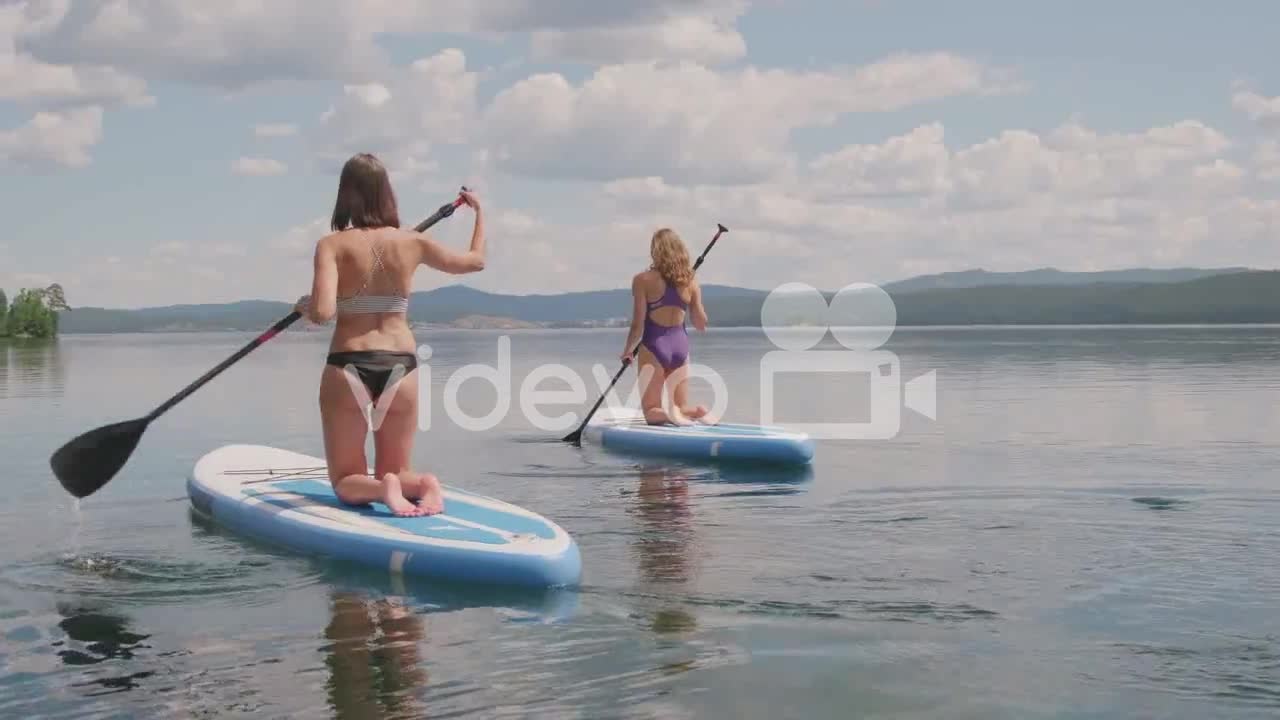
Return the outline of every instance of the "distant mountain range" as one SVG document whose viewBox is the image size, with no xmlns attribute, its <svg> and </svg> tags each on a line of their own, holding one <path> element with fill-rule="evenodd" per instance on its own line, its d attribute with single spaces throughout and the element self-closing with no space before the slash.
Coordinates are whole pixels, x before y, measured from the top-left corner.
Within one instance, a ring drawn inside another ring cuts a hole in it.
<svg viewBox="0 0 1280 720">
<path fill-rule="evenodd" d="M 1026 286 L 1076 286 L 1103 283 L 1167 283 L 1187 281 L 1217 275 L 1247 272 L 1251 268 L 1241 267 L 1213 269 L 1185 268 L 1161 269 L 1150 269 L 1144 268 L 1089 272 L 1070 272 L 1048 267 L 1018 272 L 994 272 L 978 269 L 920 276 L 888 284 L 884 288 L 891 293 L 950 288 L 969 288 L 1007 285 Z"/>
<path fill-rule="evenodd" d="M 974 270 L 916 277 L 882 286 L 894 299 L 900 325 L 1280 322 L 1280 272 L 1230 268 L 1133 269 L 1096 272 L 1067 272 L 1048 268 L 1009 273 Z M 630 291 L 624 289 L 541 295 L 496 294 L 456 285 L 413 294 L 410 299 L 410 319 L 417 324 L 460 327 L 575 327 L 625 324 L 630 307 Z M 77 308 L 60 316 L 61 333 L 163 332 L 168 331 L 255 330 L 268 326 L 289 311 L 290 303 L 253 300 L 222 304 L 182 305 L 136 309 Z M 766 291 L 728 286 L 704 285 L 704 295 L 715 326 L 758 326 Z"/>
</svg>

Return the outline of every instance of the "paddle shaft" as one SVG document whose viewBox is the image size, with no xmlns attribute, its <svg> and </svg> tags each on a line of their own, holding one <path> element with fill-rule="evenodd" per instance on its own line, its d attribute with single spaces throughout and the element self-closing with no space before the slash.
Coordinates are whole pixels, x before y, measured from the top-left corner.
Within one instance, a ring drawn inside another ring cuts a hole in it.
<svg viewBox="0 0 1280 720">
<path fill-rule="evenodd" d="M 149 423 L 157 418 L 251 352 L 280 333 L 299 319 L 302 315 L 295 310 L 255 338 L 229 357 L 148 414 L 144 419 Z M 443 219 L 452 215 L 455 210 L 464 203 L 460 196 L 457 200 L 442 206 L 432 215 L 414 228 L 415 232 L 422 232 Z M 465 185 L 461 190 L 466 191 Z"/>
<path fill-rule="evenodd" d="M 601 395 L 588 413 L 579 427 L 563 440 L 575 442 L 581 438 L 581 434 L 590 420 L 631 363 L 629 361 L 623 363 L 612 379 L 609 385 Z M 693 266 L 693 271 L 696 272 L 718 240 L 721 235 L 729 230 L 723 225 L 718 223 L 718 229 L 712 240 L 696 260 Z M 629 355 L 633 358 L 637 356 L 640 346 L 638 343 Z"/>
</svg>

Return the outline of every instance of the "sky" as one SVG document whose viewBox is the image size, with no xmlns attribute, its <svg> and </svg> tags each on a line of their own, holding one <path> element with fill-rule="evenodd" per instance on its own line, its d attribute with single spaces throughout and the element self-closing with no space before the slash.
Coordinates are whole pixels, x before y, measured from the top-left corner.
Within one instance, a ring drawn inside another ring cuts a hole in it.
<svg viewBox="0 0 1280 720">
<path fill-rule="evenodd" d="M 60 281 L 72 306 L 132 307 L 257 299 L 293 300 L 310 289 L 310 251 L 326 231 L 340 166 L 353 152 L 374 152 L 390 167 L 405 226 L 417 223 L 468 185 L 484 205 L 489 244 L 486 270 L 463 278 L 420 270 L 416 290 L 460 282 L 493 292 L 538 293 L 625 287 L 648 262 L 648 239 L 659 226 L 675 228 L 696 256 L 722 223 L 730 229 L 698 272 L 702 282 L 761 288 L 801 281 L 827 290 L 949 270 L 1099 269 L 1194 266 L 1280 267 L 1280 70 L 1274 42 L 1280 3 L 1236 2 L 1230 12 L 1195 3 L 815 0 L 360 0 L 0 0 L 0 287 L 9 292 Z M 464 209 L 430 231 L 453 248 L 466 248 L 472 216 Z"/>
</svg>

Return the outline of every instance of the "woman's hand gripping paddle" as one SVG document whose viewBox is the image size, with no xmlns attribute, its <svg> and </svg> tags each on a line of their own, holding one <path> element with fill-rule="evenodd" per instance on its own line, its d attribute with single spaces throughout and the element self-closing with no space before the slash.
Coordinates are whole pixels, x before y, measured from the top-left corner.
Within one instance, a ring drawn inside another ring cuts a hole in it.
<svg viewBox="0 0 1280 720">
<path fill-rule="evenodd" d="M 590 420 L 631 362 L 631 360 L 623 363 L 612 379 L 608 387 L 596 402 L 577 429 L 565 436 L 562 440 L 580 446 L 583 432 Z M 723 233 L 728 232 L 728 228 L 719 223 L 717 232 L 711 241 L 694 263 L 693 268 L 695 272 L 700 266 L 709 252 Z M 631 352 L 631 359 L 638 355 L 639 344 Z"/>
<path fill-rule="evenodd" d="M 50 458 L 50 465 L 55 475 L 64 488 L 75 497 L 83 498 L 97 491 L 114 477 L 130 457 L 150 423 L 249 353 L 281 332 L 300 318 L 300 314 L 295 310 L 248 343 L 238 351 L 144 417 L 99 427 L 78 436 L 59 448 Z M 430 217 L 415 227 L 416 232 L 421 232 L 452 214 L 464 201 L 460 198 L 441 207 Z"/>
</svg>

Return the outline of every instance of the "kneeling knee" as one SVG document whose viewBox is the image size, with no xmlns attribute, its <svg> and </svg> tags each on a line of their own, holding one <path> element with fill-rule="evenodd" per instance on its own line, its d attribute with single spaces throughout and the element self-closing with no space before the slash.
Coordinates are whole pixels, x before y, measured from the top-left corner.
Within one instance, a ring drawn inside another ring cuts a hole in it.
<svg viewBox="0 0 1280 720">
<path fill-rule="evenodd" d="M 333 488 L 335 496 L 343 504 L 348 506 L 357 507 L 369 504 L 362 500 L 357 499 L 341 482 L 334 484 Z"/>
</svg>

